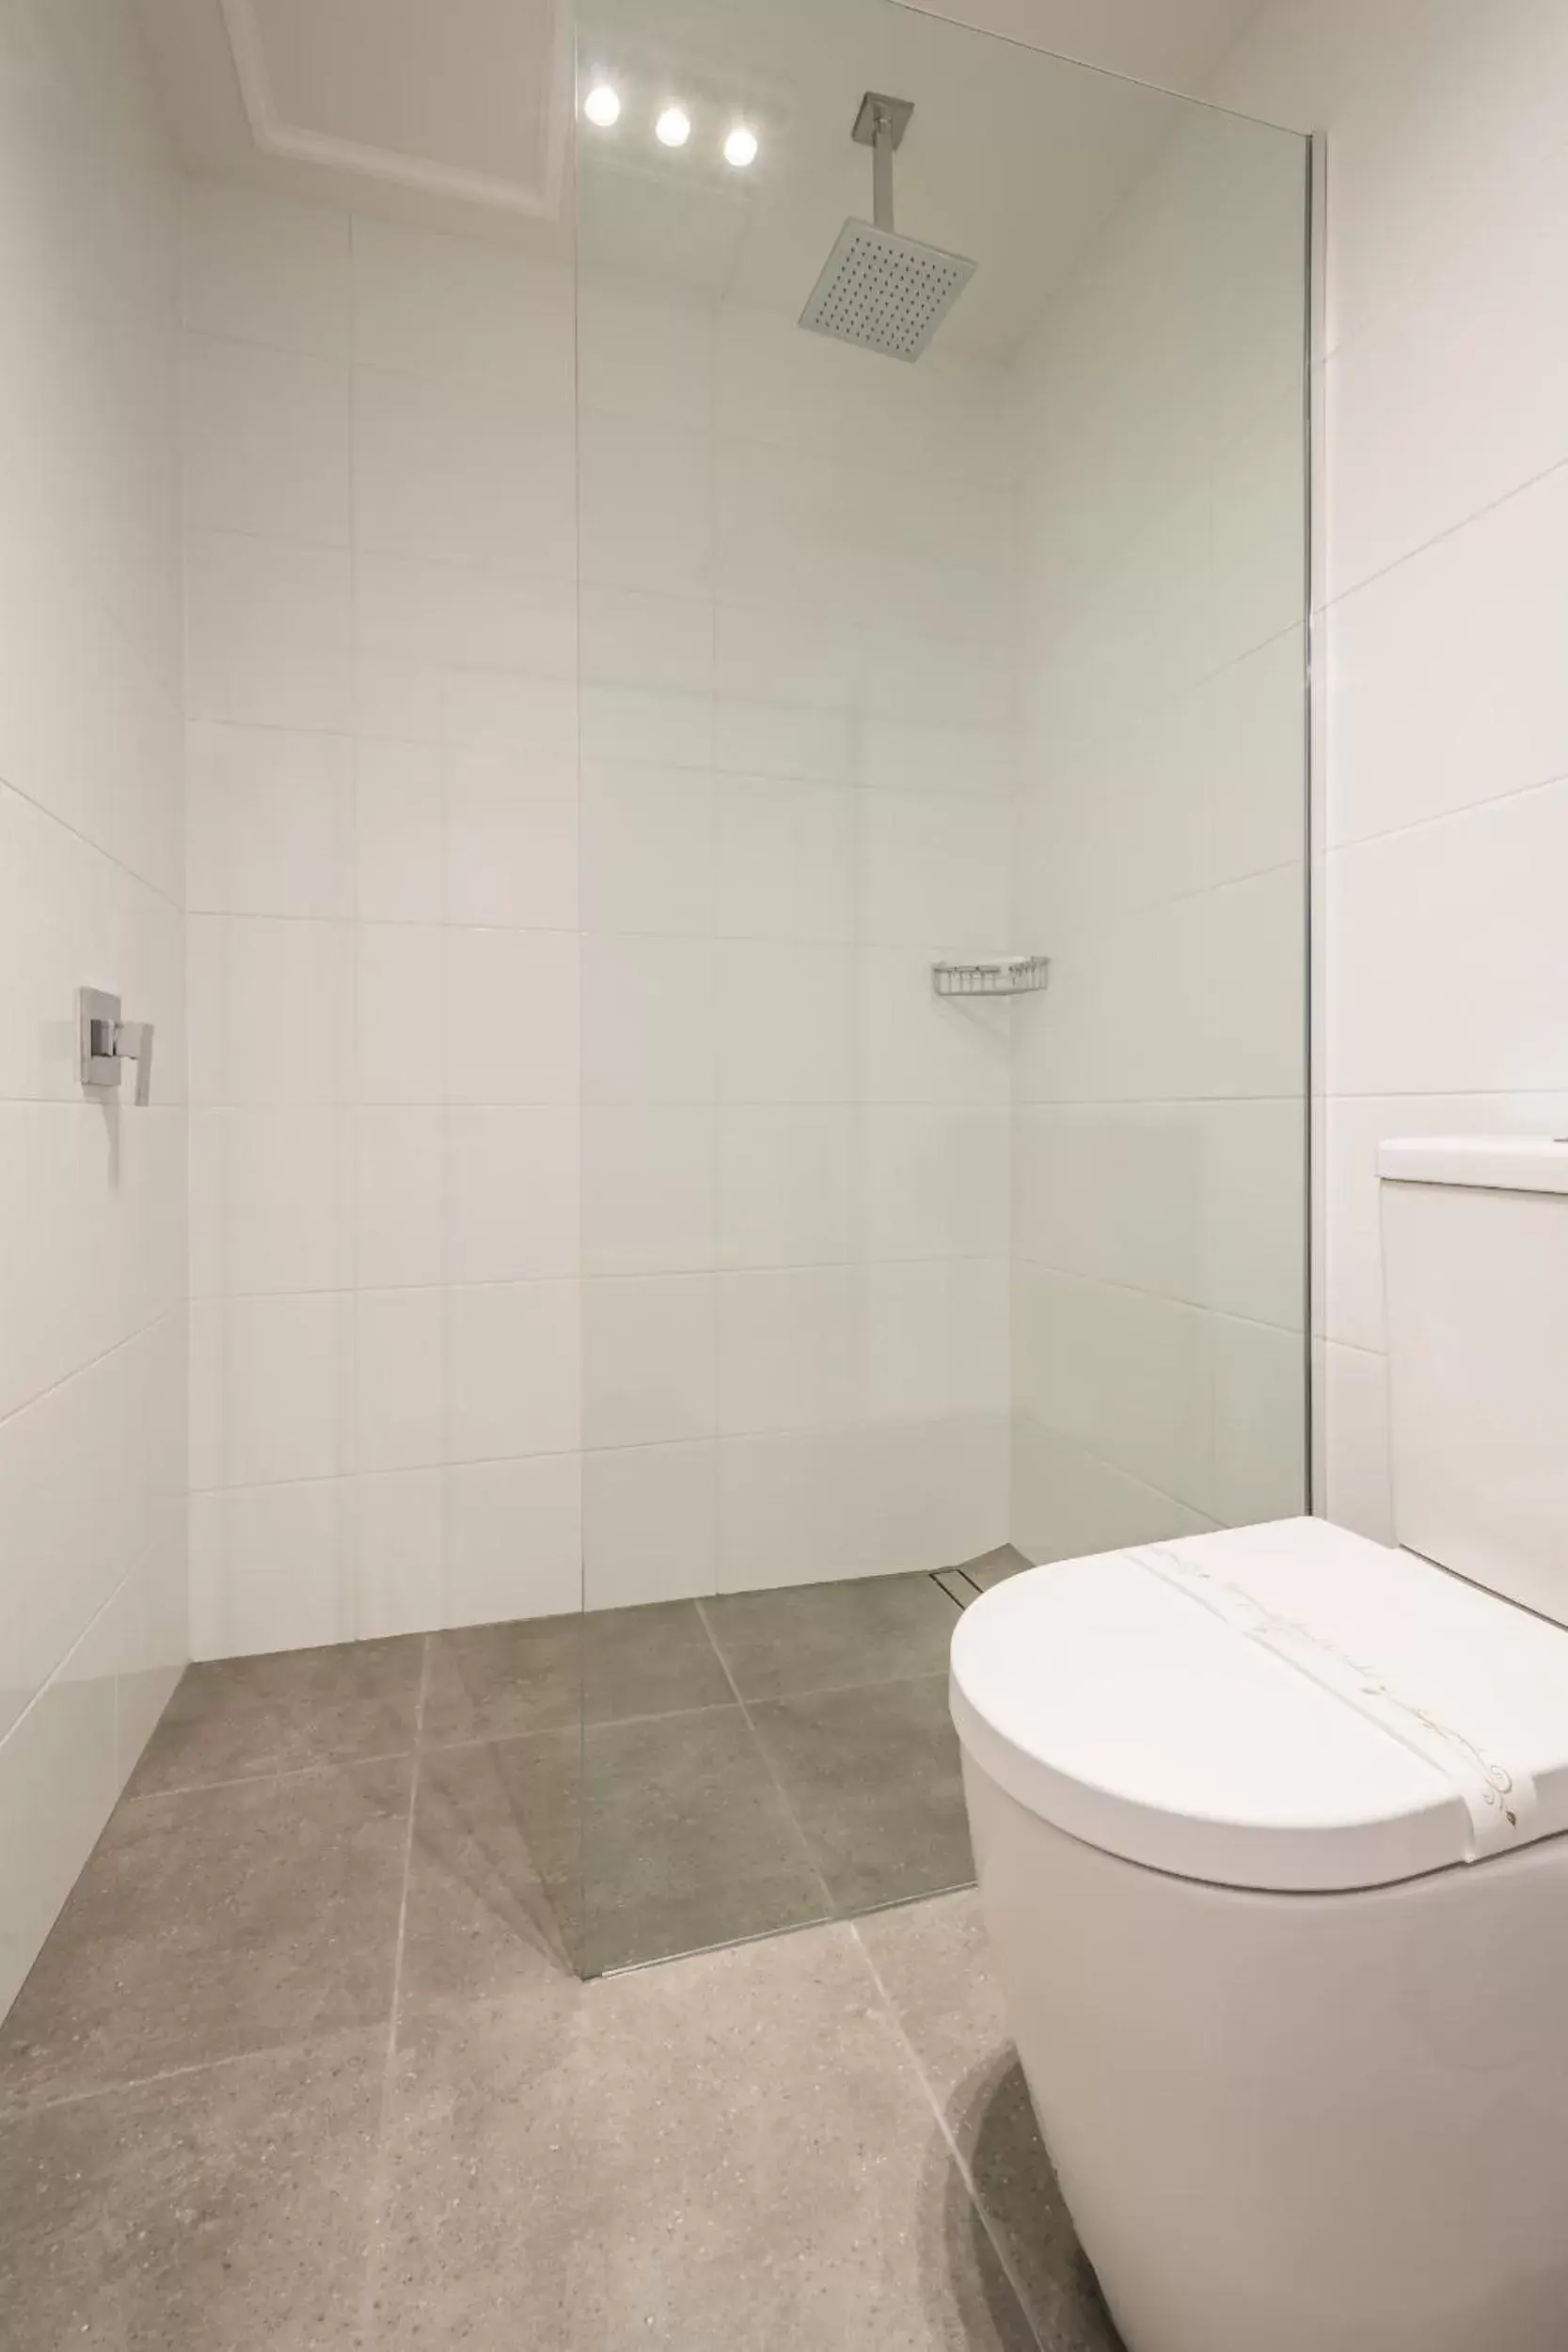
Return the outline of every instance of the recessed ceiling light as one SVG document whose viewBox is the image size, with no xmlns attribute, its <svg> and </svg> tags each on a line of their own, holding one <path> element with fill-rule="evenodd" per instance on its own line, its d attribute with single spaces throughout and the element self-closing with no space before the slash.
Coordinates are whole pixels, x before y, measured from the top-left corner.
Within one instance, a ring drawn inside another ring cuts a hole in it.
<svg viewBox="0 0 1568 2352">
<path fill-rule="evenodd" d="M 671 103 L 660 113 L 656 123 L 656 135 L 661 143 L 671 148 L 679 148 L 685 145 L 690 135 L 691 126 L 689 119 L 680 106 Z"/>
<path fill-rule="evenodd" d="M 734 167 L 745 168 L 754 161 L 758 151 L 758 140 L 754 132 L 746 124 L 737 124 L 730 130 L 725 139 L 723 151 L 726 161 Z"/>
<path fill-rule="evenodd" d="M 613 87 L 608 84 L 599 84 L 590 90 L 584 102 L 583 110 L 588 119 L 598 127 L 609 128 L 616 122 L 622 110 L 622 103 L 619 94 Z"/>
</svg>

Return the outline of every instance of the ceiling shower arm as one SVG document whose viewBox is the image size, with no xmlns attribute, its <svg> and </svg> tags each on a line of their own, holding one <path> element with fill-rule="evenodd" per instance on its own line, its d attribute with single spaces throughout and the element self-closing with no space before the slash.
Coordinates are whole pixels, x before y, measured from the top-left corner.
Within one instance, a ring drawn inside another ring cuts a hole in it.
<svg viewBox="0 0 1568 2352">
<path fill-rule="evenodd" d="M 895 230 L 894 171 L 895 135 L 891 112 L 883 102 L 874 102 L 873 176 L 873 217 L 876 228 L 891 232 Z"/>
</svg>

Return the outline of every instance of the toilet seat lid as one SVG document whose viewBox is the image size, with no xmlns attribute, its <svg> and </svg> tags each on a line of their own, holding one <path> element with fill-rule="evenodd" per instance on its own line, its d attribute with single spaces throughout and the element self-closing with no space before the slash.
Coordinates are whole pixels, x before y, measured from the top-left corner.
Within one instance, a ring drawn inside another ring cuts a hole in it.
<svg viewBox="0 0 1568 2352">
<path fill-rule="evenodd" d="M 1292 1519 L 1058 1563 L 1006 1580 L 969 1606 L 954 1632 L 950 1686 L 953 1721 L 971 1757 L 1023 1806 L 1087 1844 L 1148 1867 L 1217 1884 L 1301 1892 L 1374 1886 L 1471 1862 L 1568 1828 L 1568 1631 L 1425 1562 L 1314 1519 Z"/>
</svg>

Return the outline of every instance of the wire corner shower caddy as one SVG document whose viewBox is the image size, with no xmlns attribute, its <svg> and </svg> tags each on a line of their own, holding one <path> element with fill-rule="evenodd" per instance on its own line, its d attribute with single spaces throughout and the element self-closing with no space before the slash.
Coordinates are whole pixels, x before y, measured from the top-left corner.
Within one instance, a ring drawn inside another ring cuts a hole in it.
<svg viewBox="0 0 1568 2352">
<path fill-rule="evenodd" d="M 932 965 L 933 993 L 942 997 L 993 998 L 1010 997 L 1043 991 L 1047 985 L 1051 958 L 1035 954 L 1006 958 L 966 961 L 938 961 Z"/>
</svg>

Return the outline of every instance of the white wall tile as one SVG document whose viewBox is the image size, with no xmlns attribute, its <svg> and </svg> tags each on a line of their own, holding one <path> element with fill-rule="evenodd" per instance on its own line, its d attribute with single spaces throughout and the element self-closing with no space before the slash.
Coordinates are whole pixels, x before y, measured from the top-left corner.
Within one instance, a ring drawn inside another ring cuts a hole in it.
<svg viewBox="0 0 1568 2352">
<path fill-rule="evenodd" d="M 805 949 L 788 943 L 720 939 L 715 959 L 718 1096 L 722 1104 L 846 1104 L 854 1098 L 855 952 L 848 946 L 821 943 Z"/>
<path fill-rule="evenodd" d="M 347 1467 L 349 1434 L 346 1426 L 354 1335 L 348 1302 L 339 1294 L 234 1297 L 214 1308 L 219 1327 L 224 1484 L 240 1486 L 333 1477 Z M 198 1375 L 193 1359 L 193 1391 Z"/>
<path fill-rule="evenodd" d="M 710 423 L 715 313 L 705 304 L 670 299 L 638 281 L 583 271 L 578 288 L 578 358 L 579 400 L 587 409 L 699 431 Z"/>
<path fill-rule="evenodd" d="M 1213 1461 L 1210 1510 L 1224 1525 L 1242 1525 L 1298 1515 L 1306 1508 L 1307 1355 L 1303 1335 L 1217 1314 L 1211 1325 L 1213 1393 Z"/>
<path fill-rule="evenodd" d="M 784 780 L 723 776 L 718 780 L 714 799 L 714 889 L 705 915 L 721 936 L 758 940 L 778 939 L 807 943 L 847 942 L 857 935 L 855 804 L 846 786 L 816 786 Z"/>
<path fill-rule="evenodd" d="M 712 1277 L 695 1275 L 591 1279 L 583 1286 L 583 1398 L 585 1443 L 592 1448 L 644 1445 L 710 1436 L 716 1425 L 716 1305 Z"/>
<path fill-rule="evenodd" d="M 710 1441 L 594 1451 L 583 1460 L 583 1606 L 595 1609 L 688 1597 L 716 1591 L 717 1556 L 716 1450 Z"/>
<path fill-rule="evenodd" d="M 444 909 L 442 767 L 439 751 L 426 744 L 371 741 L 356 745 L 355 777 L 356 909 L 362 922 L 429 923 L 440 921 Z"/>
<path fill-rule="evenodd" d="M 686 1272 L 711 1268 L 716 1255 L 716 1124 L 714 1112 L 706 1106 L 589 1107 L 581 1112 L 582 1164 L 581 1182 L 583 1271 L 590 1275 Z"/>
<path fill-rule="evenodd" d="M 446 920 L 460 925 L 574 930 L 578 918 L 578 810 L 575 770 L 570 764 L 513 754 L 448 750 L 443 758 Z"/>
<path fill-rule="evenodd" d="M 583 767 L 581 817 L 582 920 L 593 931 L 665 932 L 706 939 L 714 925 L 714 794 L 710 777 L 699 771 L 593 760 Z"/>
<path fill-rule="evenodd" d="M 187 597 L 186 657 L 187 714 L 192 720 L 342 733 L 353 726 L 350 567 L 347 550 L 275 538 L 192 529 L 184 536 Z"/>
<path fill-rule="evenodd" d="M 585 937 L 581 943 L 583 1098 L 589 1104 L 702 1104 L 713 1101 L 715 1040 L 713 949 L 708 940 L 615 934 Z"/>
<path fill-rule="evenodd" d="M 1347 1093 L 1537 1091 L 1557 1089 L 1568 1075 L 1559 1008 L 1568 982 L 1568 942 L 1557 918 L 1556 877 L 1568 851 L 1568 785 L 1556 785 L 1342 850 L 1330 858 L 1326 885 L 1330 967 L 1328 1055 L 1333 1090 Z M 1455 956 L 1454 942 L 1467 941 L 1468 953 Z"/>
<path fill-rule="evenodd" d="M 336 548 L 348 544 L 351 499 L 349 377 L 346 368 L 330 361 L 207 335 L 186 333 L 183 349 L 182 429 L 184 514 L 188 527 Z"/>
<path fill-rule="evenodd" d="M 187 903 L 194 912 L 298 917 L 346 917 L 351 910 L 355 782 L 354 745 L 344 736 L 299 734 L 274 727 L 197 723 L 187 727 L 185 745 Z"/>
<path fill-rule="evenodd" d="M 364 1640 L 427 1629 L 444 1622 L 445 1473 L 440 1468 L 360 1475 L 355 1485 L 354 1639 Z"/>
<path fill-rule="evenodd" d="M 582 576 L 587 582 L 616 587 L 698 595 L 709 587 L 713 578 L 711 463 L 709 445 L 701 435 L 686 429 L 586 412 L 578 421 L 578 535 Z"/>
<path fill-rule="evenodd" d="M 447 1054 L 448 937 L 436 926 L 363 923 L 355 929 L 355 1099 L 362 1105 L 438 1103 L 443 1097 Z"/>
<path fill-rule="evenodd" d="M 353 1115 L 355 1160 L 355 1281 L 369 1290 L 440 1283 L 447 1268 L 446 1168 L 443 1144 L 445 1113 L 435 1105 L 381 1104 L 359 1107 Z"/>
<path fill-rule="evenodd" d="M 863 1254 L 874 1259 L 1000 1257 L 1006 1252 L 1010 1230 L 1009 1115 L 1000 1107 L 879 1104 L 861 1110 L 857 1119 L 859 1233 Z"/>
<path fill-rule="evenodd" d="M 446 1295 L 447 1413 L 444 1456 L 452 1463 L 578 1450 L 581 1440 L 579 1354 L 581 1327 L 580 1295 L 574 1281 L 452 1288 Z"/>
<path fill-rule="evenodd" d="M 1373 1541 L 1392 1543 L 1396 1530 L 1390 1488 L 1386 1359 L 1332 1342 L 1324 1344 L 1328 1477 L 1325 1503 L 1327 1517 Z"/>
<path fill-rule="evenodd" d="M 446 1279 L 460 1284 L 512 1282 L 576 1275 L 579 1252 L 579 1146 L 578 1115 L 568 1109 L 453 1108 L 444 1115 L 444 1197 L 446 1226 Z"/>
<path fill-rule="evenodd" d="M 581 1469 L 578 1456 L 561 1454 L 454 1468 L 446 1472 L 446 1545 L 444 1622 L 453 1626 L 570 1613 L 581 1607 Z"/>
<path fill-rule="evenodd" d="M 356 1421 L 355 1464 L 360 1471 L 404 1470 L 438 1465 L 444 1460 L 448 1399 L 445 1295 L 438 1288 L 381 1291 L 361 1290 L 354 1300 Z"/>
<path fill-rule="evenodd" d="M 534 261 L 507 246 L 356 215 L 353 224 L 354 357 L 363 365 L 433 376 L 465 377 L 504 386 L 530 424 L 570 416 L 573 393 L 572 344 L 573 271 L 567 262 Z"/>
<path fill-rule="evenodd" d="M 857 1268 L 831 1266 L 751 1271 L 721 1276 L 717 1285 L 718 1428 L 724 1434 L 841 1425 L 863 1415 L 867 1403 L 864 1279 Z"/>
<path fill-rule="evenodd" d="M 453 929 L 446 934 L 445 1059 L 447 1099 L 453 1104 L 569 1106 L 578 1091 L 578 952 L 577 940 L 569 933 Z"/>
<path fill-rule="evenodd" d="M 846 1105 L 763 1104 L 722 1111 L 718 1131 L 718 1262 L 727 1269 L 846 1263 L 857 1254 L 858 1228 L 853 1215 L 858 1124 L 855 1113 Z"/>
<path fill-rule="evenodd" d="M 352 1635 L 350 1492 L 343 1481 L 334 1480 L 196 1495 L 191 1511 L 191 1637 L 194 1656 L 202 1659 L 271 1652 L 343 1641 Z"/>
<path fill-rule="evenodd" d="M 349 348 L 349 219 L 335 208 L 210 180 L 187 176 L 183 183 L 183 314 L 187 327 L 325 359 L 347 359 Z"/>
<path fill-rule="evenodd" d="M 353 992 L 350 933 L 346 928 L 326 922 L 194 916 L 188 924 L 191 1099 L 198 1104 L 332 1105 L 344 1101 L 351 1064 Z"/>
</svg>

